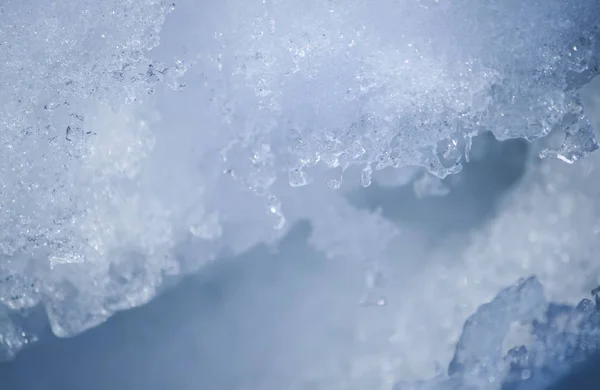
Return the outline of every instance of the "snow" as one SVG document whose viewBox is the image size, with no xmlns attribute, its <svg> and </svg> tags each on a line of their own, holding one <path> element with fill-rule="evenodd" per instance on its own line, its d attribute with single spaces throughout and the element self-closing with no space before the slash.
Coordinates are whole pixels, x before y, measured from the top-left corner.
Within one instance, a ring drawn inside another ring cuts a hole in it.
<svg viewBox="0 0 600 390">
<path fill-rule="evenodd" d="M 25 316 L 42 304 L 56 336 L 70 337 L 103 323 L 115 313 L 148 303 L 171 281 L 202 269 L 227 254 L 239 255 L 259 244 L 276 245 L 298 221 L 311 223 L 310 245 L 330 261 L 343 261 L 364 276 L 362 306 L 386 306 L 381 325 L 394 316 L 391 343 L 372 357 L 380 386 L 389 386 L 399 378 L 407 380 L 429 378 L 450 361 L 464 320 L 504 288 L 532 274 L 541 282 L 551 302 L 575 304 L 599 281 L 589 259 L 596 252 L 597 232 L 594 178 L 597 146 L 590 121 L 592 104 L 578 90 L 598 73 L 595 52 L 600 4 L 591 0 L 542 1 L 406 0 L 395 2 L 352 1 L 228 0 L 200 3 L 190 0 L 173 3 L 156 0 L 101 1 L 47 0 L 32 2 L 8 0 L 0 8 L 0 81 L 5 92 L 0 98 L 2 156 L 0 166 L 0 300 L 8 309 L 0 315 L 0 350 L 9 359 L 36 337 L 11 317 L 15 311 Z M 420 197 L 451 195 L 448 175 L 457 175 L 474 155 L 472 136 L 486 129 L 499 139 L 551 137 L 537 154 L 579 164 L 572 168 L 549 160 L 538 167 L 531 161 L 523 184 L 506 199 L 497 218 L 472 234 L 455 262 L 445 262 L 446 250 L 435 250 L 424 264 L 398 258 L 411 240 L 411 229 L 378 212 L 357 207 L 348 196 L 360 186 L 412 184 Z M 423 291 L 401 305 L 388 297 L 419 289 Z M 400 288 L 379 281 L 404 272 Z M 447 298 L 437 306 L 430 305 L 439 295 Z M 418 341 L 429 336 L 432 341 L 424 346 Z M 526 298 L 523 305 L 540 305 Z M 503 356 L 494 355 L 495 368 Z"/>
</svg>

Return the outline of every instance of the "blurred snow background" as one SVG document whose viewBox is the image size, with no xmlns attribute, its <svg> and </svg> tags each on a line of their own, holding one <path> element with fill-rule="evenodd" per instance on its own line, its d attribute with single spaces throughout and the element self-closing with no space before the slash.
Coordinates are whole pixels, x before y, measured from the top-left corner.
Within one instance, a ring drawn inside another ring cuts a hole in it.
<svg viewBox="0 0 600 390">
<path fill-rule="evenodd" d="M 9 389 L 390 389 L 398 382 L 444 377 L 467 318 L 520 278 L 537 275 L 549 301 L 575 305 L 600 283 L 595 257 L 599 243 L 598 156 L 594 153 L 573 165 L 537 158 L 540 153 L 575 160 L 593 149 L 579 103 L 563 91 L 574 72 L 594 73 L 583 65 L 590 53 L 590 41 L 570 42 L 595 28 L 595 2 L 527 2 L 485 3 L 407 2 L 412 18 L 394 11 L 381 21 L 386 7 L 370 9 L 363 30 L 354 28 L 368 2 L 320 4 L 286 8 L 291 2 L 248 3 L 247 9 L 230 0 L 210 7 L 185 0 L 166 21 L 158 48 L 157 34 L 170 4 L 150 0 L 128 3 L 117 14 L 119 28 L 111 33 L 92 14 L 69 29 L 50 17 L 68 9 L 38 8 L 40 25 L 21 31 L 6 23 L 3 32 L 43 42 L 6 51 L 4 122 L 8 124 L 3 161 L 4 207 L 2 301 L 15 311 L 2 311 L 2 341 L 12 353 L 39 336 L 39 341 L 2 366 L 0 385 Z M 283 25 L 287 35 L 302 30 L 289 53 L 279 35 L 268 34 L 272 22 L 293 13 L 298 15 L 297 24 Z M 395 24 L 395 16 L 409 23 L 400 32 L 425 55 L 378 39 Z M 588 118 L 599 124 L 598 80 L 586 87 L 583 100 Z M 500 138 L 550 136 L 531 144 L 521 139 L 498 142 L 488 133 L 476 138 L 465 164 L 470 132 L 488 127 Z M 82 69 L 76 57 L 98 42 L 78 41 L 83 30 L 89 39 L 109 38 Z M 451 16 L 472 23 L 428 32 L 423 28 Z M 1 11 L 10 18 L 32 8 L 30 3 L 6 2 Z M 45 45 L 36 31 L 49 28 L 65 46 Z M 71 339 L 54 339 L 37 304 L 43 302 L 54 334 L 69 336 L 91 329 Z M 41 119 L 20 137 L 25 114 Z M 495 18 L 505 21 L 491 38 L 483 33 Z M 94 3 L 82 1 L 70 11 L 88 15 Z M 47 98 L 46 86 L 61 84 L 59 96 Z M 358 76 L 363 77 L 352 91 L 338 89 Z M 487 50 L 493 39 L 507 39 L 496 52 Z M 219 76 L 224 66 L 235 68 L 233 79 Z M 150 301 L 166 285 L 175 286 L 145 306 L 131 309 Z M 400 61 L 417 61 L 419 66 L 395 68 Z M 408 164 L 424 165 L 444 181 Z M 428 34 L 444 40 L 436 46 L 426 39 Z M 102 10 L 107 15 L 117 8 L 109 1 Z M 405 129 L 419 123 L 419 137 Z M 315 122 L 335 132 L 314 131 Z M 154 48 L 148 60 L 139 48 Z M 446 117 L 459 118 L 454 124 L 440 123 Z M 567 143 L 560 128 L 569 124 Z M 116 99 L 130 105 L 110 108 Z M 321 36 L 323 30 L 335 32 L 335 38 Z M 377 163 L 399 167 L 376 170 Z M 54 140 L 49 154 L 44 138 Z M 179 275 L 194 274 L 178 284 Z M 451 42 L 462 37 L 464 48 Z M 40 73 L 39 59 L 48 60 Z M 162 81 L 177 91 L 161 88 Z M 188 63 L 173 60 L 193 57 Z"/>
</svg>

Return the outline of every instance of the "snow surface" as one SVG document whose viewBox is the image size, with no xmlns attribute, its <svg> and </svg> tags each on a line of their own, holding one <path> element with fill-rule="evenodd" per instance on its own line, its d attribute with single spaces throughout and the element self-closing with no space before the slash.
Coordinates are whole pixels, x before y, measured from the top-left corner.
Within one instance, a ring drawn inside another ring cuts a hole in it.
<svg viewBox="0 0 600 390">
<path fill-rule="evenodd" d="M 472 234 L 457 263 L 443 261 L 448 246 L 433 250 L 427 263 L 402 259 L 413 236 L 410 228 L 367 209 L 357 207 L 347 196 L 360 184 L 367 187 L 374 181 L 396 186 L 413 181 L 419 196 L 446 195 L 451 189 L 440 178 L 459 173 L 471 155 L 472 136 L 487 129 L 500 139 L 551 137 L 538 155 L 573 162 L 598 148 L 578 89 L 599 72 L 595 52 L 600 4 L 592 0 L 541 1 L 409 0 L 394 2 L 353 1 L 227 0 L 203 4 L 190 0 L 173 3 L 156 0 L 101 1 L 43 0 L 32 2 L 8 0 L 0 8 L 0 79 L 4 92 L 0 97 L 3 151 L 0 166 L 0 297 L 5 306 L 0 313 L 0 347 L 8 359 L 37 336 L 20 322 L 42 304 L 55 334 L 65 338 L 99 325 L 116 312 L 148 303 L 169 280 L 197 271 L 223 255 L 238 255 L 261 243 L 276 244 L 298 220 L 311 223 L 310 245 L 332 261 L 343 261 L 367 279 L 356 284 L 362 306 L 386 306 L 380 320 L 363 337 L 382 337 L 380 347 L 362 355 L 359 372 L 333 379 L 339 389 L 372 384 L 387 389 L 398 381 L 431 378 L 450 362 L 465 319 L 502 289 L 529 275 L 536 275 L 550 301 L 575 304 L 600 282 L 592 260 L 598 240 L 595 153 L 573 166 L 532 162 L 523 183 L 506 201 L 499 216 Z M 400 296 L 414 291 L 404 303 L 389 306 L 388 295 Z"/>
</svg>

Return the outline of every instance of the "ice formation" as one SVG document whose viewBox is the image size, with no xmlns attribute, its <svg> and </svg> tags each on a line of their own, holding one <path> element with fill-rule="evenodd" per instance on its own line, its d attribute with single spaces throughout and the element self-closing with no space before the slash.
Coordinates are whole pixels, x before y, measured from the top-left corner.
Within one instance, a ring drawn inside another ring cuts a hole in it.
<svg viewBox="0 0 600 390">
<path fill-rule="evenodd" d="M 586 298 L 574 306 L 552 304 L 546 300 L 542 286 L 536 278 L 530 277 L 502 290 L 492 301 L 481 306 L 466 322 L 453 359 L 449 365 L 447 373 L 429 381 L 413 383 L 396 383 L 394 390 L 475 389 L 479 390 L 498 389 L 509 384 L 512 388 L 545 389 L 571 368 L 597 352 L 600 345 L 600 306 Z M 515 344 L 509 339 L 516 329 L 522 330 Z"/>
<path fill-rule="evenodd" d="M 592 53 L 598 33 L 599 2 L 592 0 L 543 1 L 439 0 L 404 0 L 391 3 L 366 0 L 265 0 L 181 1 L 172 16 L 177 26 L 167 24 L 176 4 L 159 0 L 41 0 L 34 2 L 7 0 L 0 7 L 0 113 L 2 153 L 0 160 L 0 299 L 10 309 L 24 311 L 42 304 L 56 335 L 70 336 L 101 323 L 115 312 L 143 304 L 155 295 L 166 278 L 192 272 L 226 251 L 239 253 L 260 242 L 274 242 L 294 220 L 307 219 L 313 224 L 312 244 L 329 256 L 373 264 L 399 230 L 378 214 L 357 210 L 344 198 L 342 178 L 357 168 L 360 183 L 368 187 L 375 172 L 390 167 L 421 166 L 440 178 L 459 171 L 468 155 L 473 134 L 488 129 L 499 138 L 540 138 L 559 128 L 566 129 L 564 145 L 541 151 L 541 155 L 573 162 L 598 147 L 576 89 L 599 72 Z M 1 347 L 10 357 L 33 337 L 2 311 L 0 319 Z M 426 177 L 419 182 L 418 191 L 444 193 L 439 183 Z"/>
</svg>

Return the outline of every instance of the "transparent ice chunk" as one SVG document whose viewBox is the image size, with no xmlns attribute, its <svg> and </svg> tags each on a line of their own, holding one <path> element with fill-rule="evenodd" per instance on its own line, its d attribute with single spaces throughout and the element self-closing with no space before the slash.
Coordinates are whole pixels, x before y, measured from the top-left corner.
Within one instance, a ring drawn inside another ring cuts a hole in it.
<svg viewBox="0 0 600 390">
<path fill-rule="evenodd" d="M 458 375 L 463 377 L 465 382 L 473 385 L 477 384 L 481 389 L 498 387 L 496 383 L 502 381 L 506 370 L 504 358 L 503 344 L 511 329 L 514 324 L 529 324 L 537 317 L 541 316 L 547 305 L 542 286 L 536 278 L 530 278 L 521 281 L 516 285 L 503 290 L 490 302 L 481 306 L 474 315 L 466 321 L 453 358 L 449 366 L 448 372 L 450 376 Z"/>
</svg>

